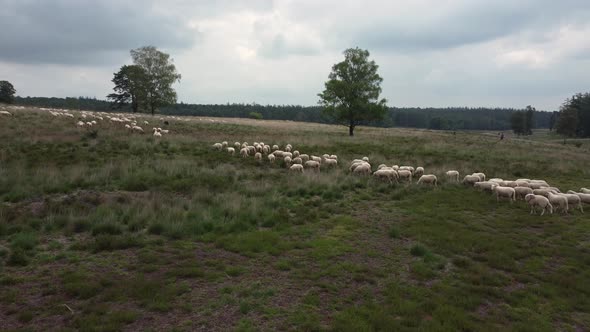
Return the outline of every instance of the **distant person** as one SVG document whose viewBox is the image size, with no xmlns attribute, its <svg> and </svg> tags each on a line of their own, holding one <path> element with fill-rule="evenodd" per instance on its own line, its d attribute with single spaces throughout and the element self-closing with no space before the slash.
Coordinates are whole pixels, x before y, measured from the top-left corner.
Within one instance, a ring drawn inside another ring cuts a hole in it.
<svg viewBox="0 0 590 332">
<path fill-rule="evenodd" d="M 500 140 L 503 140 L 504 138 L 504 133 L 502 133 L 504 132 L 500 133 Z"/>
</svg>

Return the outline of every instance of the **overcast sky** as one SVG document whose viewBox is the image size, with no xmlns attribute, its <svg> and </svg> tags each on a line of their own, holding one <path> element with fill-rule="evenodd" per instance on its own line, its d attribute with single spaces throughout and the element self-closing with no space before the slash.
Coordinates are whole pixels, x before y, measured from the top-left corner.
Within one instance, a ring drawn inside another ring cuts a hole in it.
<svg viewBox="0 0 590 332">
<path fill-rule="evenodd" d="M 0 0 L 0 80 L 11 81 L 21 96 L 89 96 L 103 99 L 112 89 L 111 77 L 121 65 L 131 63 L 129 50 L 151 44 L 171 55 L 183 80 L 175 85 L 180 101 L 187 103 L 223 103 L 232 102 L 315 105 L 333 64 L 342 60 L 344 49 L 357 46 L 369 50 L 383 78 L 383 95 L 391 106 L 474 106 L 523 107 L 530 104 L 540 109 L 555 110 L 569 95 L 590 91 L 590 0 L 404 0 L 379 1 L 307 0 L 219 0 L 215 1 L 191 0 Z"/>
</svg>

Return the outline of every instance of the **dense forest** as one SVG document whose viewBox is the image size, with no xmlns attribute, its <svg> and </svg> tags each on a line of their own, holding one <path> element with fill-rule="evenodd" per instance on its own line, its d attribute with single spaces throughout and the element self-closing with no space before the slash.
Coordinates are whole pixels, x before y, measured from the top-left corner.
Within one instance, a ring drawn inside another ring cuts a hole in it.
<svg viewBox="0 0 590 332">
<path fill-rule="evenodd" d="M 511 116 L 518 109 L 453 107 L 445 108 L 394 108 L 389 108 L 384 120 L 365 123 L 368 125 L 382 127 L 404 127 L 455 130 L 511 130 Z M 325 123 L 332 123 L 332 121 L 322 113 L 322 108 L 318 106 L 309 107 L 290 105 L 229 104 L 207 105 L 178 103 L 172 106 L 162 107 L 158 112 L 162 114 L 173 115 L 255 118 Z M 20 105 L 54 108 L 77 109 L 101 111 L 120 111 L 131 112 L 130 106 L 117 110 L 113 110 L 110 102 L 93 98 L 82 97 L 78 98 L 15 97 L 14 103 Z M 549 128 L 551 112 L 534 111 L 533 128 Z"/>
</svg>

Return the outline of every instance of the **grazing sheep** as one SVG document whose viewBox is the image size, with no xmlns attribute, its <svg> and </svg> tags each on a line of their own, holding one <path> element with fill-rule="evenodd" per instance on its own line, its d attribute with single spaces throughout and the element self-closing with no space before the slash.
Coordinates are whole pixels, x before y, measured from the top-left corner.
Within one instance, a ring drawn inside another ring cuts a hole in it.
<svg viewBox="0 0 590 332">
<path fill-rule="evenodd" d="M 282 157 L 288 157 L 293 158 L 293 156 L 291 152 L 283 152 L 282 155 Z"/>
<path fill-rule="evenodd" d="M 557 193 L 557 194 L 566 198 L 568 202 L 568 210 L 571 205 L 575 208 L 573 209 L 578 208 L 584 214 L 581 197 L 575 194 L 569 194 Z"/>
<path fill-rule="evenodd" d="M 313 154 L 310 158 L 310 160 L 316 161 L 317 162 L 321 164 L 322 163 L 322 159 L 321 157 L 313 156 Z"/>
<path fill-rule="evenodd" d="M 156 137 L 162 137 L 162 136 L 161 132 L 156 130 L 155 132 L 154 130 L 153 136 Z"/>
<path fill-rule="evenodd" d="M 376 168 L 379 170 L 383 168 L 388 167 L 386 164 L 381 164 Z"/>
<path fill-rule="evenodd" d="M 5 115 L 12 116 L 12 114 L 10 112 L 3 110 L 1 111 L 0 112 L 1 115 Z"/>
<path fill-rule="evenodd" d="M 241 143 L 239 142 L 235 142 L 234 144 L 234 148 L 237 150 L 239 150 L 241 147 Z"/>
<path fill-rule="evenodd" d="M 555 211 L 557 211 L 557 207 L 558 205 L 561 210 L 561 211 L 567 214 L 569 209 L 568 205 L 568 201 L 567 197 L 562 196 L 552 193 L 554 192 L 549 192 L 547 197 L 552 205 L 556 207 Z"/>
<path fill-rule="evenodd" d="M 488 182 L 493 182 L 500 183 L 504 182 L 504 180 L 500 178 L 491 178 L 493 179 L 489 179 Z"/>
<path fill-rule="evenodd" d="M 358 166 L 366 164 L 370 166 L 371 165 L 366 162 L 362 161 L 357 161 L 352 163 L 349 169 L 350 172 L 354 172 L 354 171 Z"/>
<path fill-rule="evenodd" d="M 273 145 L 272 147 L 272 151 L 274 151 L 279 150 L 279 146 L 277 145 Z"/>
<path fill-rule="evenodd" d="M 266 154 L 270 154 L 271 150 L 271 147 L 268 145 L 264 145 L 263 148 L 263 153 Z"/>
<path fill-rule="evenodd" d="M 289 167 L 289 172 L 291 172 L 304 173 L 304 169 L 303 165 L 299 164 L 293 164 L 293 165 Z"/>
<path fill-rule="evenodd" d="M 144 133 L 144 131 L 141 127 L 137 126 L 132 126 L 132 130 L 135 131 L 142 133 Z"/>
<path fill-rule="evenodd" d="M 283 157 L 284 152 L 281 150 L 276 150 L 271 153 L 273 154 L 277 157 Z"/>
<path fill-rule="evenodd" d="M 516 183 L 517 187 L 525 187 L 530 188 L 529 182 L 527 181 L 519 180 L 515 180 L 517 181 L 513 181 Z"/>
<path fill-rule="evenodd" d="M 223 148 L 221 143 L 217 143 L 213 144 L 212 148 L 213 146 L 213 150 L 214 149 L 221 151 L 222 149 Z"/>
<path fill-rule="evenodd" d="M 410 166 L 401 166 L 400 165 L 399 170 L 409 170 L 413 175 L 415 171 L 414 167 Z"/>
<path fill-rule="evenodd" d="M 392 168 L 396 171 L 398 171 L 400 167 L 397 165 L 393 165 Z"/>
<path fill-rule="evenodd" d="M 292 148 L 290 146 L 286 146 L 288 147 L 285 147 L 285 151 L 287 152 L 291 152 Z"/>
<path fill-rule="evenodd" d="M 585 188 L 581 188 L 580 191 L 582 193 L 590 194 L 590 189 Z"/>
<path fill-rule="evenodd" d="M 540 189 L 544 187 L 548 187 L 549 186 L 542 183 L 536 182 L 529 182 L 529 187 L 533 189 Z"/>
<path fill-rule="evenodd" d="M 530 214 L 534 214 L 535 212 L 536 207 L 538 207 L 542 208 L 542 211 L 541 216 L 542 216 L 548 208 L 550 214 L 554 213 L 553 212 L 553 207 L 547 198 L 541 195 L 527 194 L 525 197 L 525 201 L 528 203 L 531 208 L 531 210 Z"/>
<path fill-rule="evenodd" d="M 310 160 L 309 155 L 305 154 L 300 154 L 299 156 L 303 161 L 304 162 L 308 162 L 306 161 Z"/>
<path fill-rule="evenodd" d="M 477 182 L 473 184 L 474 188 L 479 189 L 485 191 L 493 192 L 493 187 L 496 186 L 500 185 L 496 182 L 485 181 L 481 182 L 477 181 L 479 182 Z"/>
<path fill-rule="evenodd" d="M 435 186 L 437 186 L 437 179 L 436 175 L 430 174 L 428 175 L 422 175 L 417 182 L 417 184 L 423 184 L 421 183 L 427 184 L 431 184 Z"/>
<path fill-rule="evenodd" d="M 399 169 L 397 172 L 398 175 L 400 180 L 402 179 L 406 179 L 410 184 L 412 181 L 412 173 L 410 170 L 404 169 Z"/>
<path fill-rule="evenodd" d="M 590 204 L 590 194 L 580 193 L 575 193 L 576 195 L 580 197 L 581 201 L 584 203 Z"/>
<path fill-rule="evenodd" d="M 284 162 L 287 167 L 290 167 L 292 162 L 292 158 L 288 156 L 284 157 Z"/>
<path fill-rule="evenodd" d="M 324 159 L 329 159 L 330 157 L 330 155 L 328 154 L 323 154 L 322 157 Z"/>
<path fill-rule="evenodd" d="M 256 152 L 254 156 L 255 159 L 258 160 L 262 160 L 262 154 L 258 152 Z"/>
<path fill-rule="evenodd" d="M 306 161 L 304 165 L 305 165 L 306 168 L 310 168 L 317 172 L 320 172 L 320 163 L 316 161 L 312 160 L 308 160 L 310 161 Z"/>
<path fill-rule="evenodd" d="M 547 197 L 548 197 L 548 195 L 551 190 L 546 188 L 542 188 L 538 189 L 533 189 L 533 194 L 537 195 L 541 195 Z"/>
<path fill-rule="evenodd" d="M 245 147 L 243 148 L 241 148 L 240 152 L 240 156 L 244 158 L 248 157 L 249 153 L 248 149 Z"/>
<path fill-rule="evenodd" d="M 329 168 L 330 167 L 336 167 L 337 165 L 337 160 L 335 159 L 325 159 L 323 165 L 324 165 Z"/>
<path fill-rule="evenodd" d="M 417 167 L 414 173 L 414 176 L 419 177 L 417 176 L 422 176 L 424 173 L 424 168 L 422 167 Z"/>
<path fill-rule="evenodd" d="M 476 182 L 481 182 L 481 178 L 479 176 L 473 175 L 466 175 L 463 180 L 462 183 L 464 184 L 473 186 Z"/>
<path fill-rule="evenodd" d="M 249 154 L 253 154 L 257 153 L 256 148 L 254 146 L 250 145 L 251 146 L 247 146 L 249 153 Z"/>
<path fill-rule="evenodd" d="M 369 176 L 371 173 L 371 166 L 368 162 L 364 162 L 366 163 L 360 164 L 354 168 L 353 173 L 355 175 L 364 175 Z"/>
<path fill-rule="evenodd" d="M 510 187 L 514 188 L 518 186 L 517 182 L 515 181 L 504 181 L 504 186 Z"/>
<path fill-rule="evenodd" d="M 480 173 L 473 173 L 472 175 L 479 177 L 481 182 L 485 181 L 486 177 L 487 176 L 483 173 L 479 172 Z"/>
<path fill-rule="evenodd" d="M 143 120 L 144 125 L 149 125 L 149 122 L 144 120 L 144 122 Z"/>
<path fill-rule="evenodd" d="M 450 170 L 445 173 L 447 177 L 448 180 L 451 181 L 459 182 L 459 177 L 460 175 L 458 171 L 454 170 Z"/>
<path fill-rule="evenodd" d="M 232 147 L 227 147 L 227 152 L 231 155 L 233 156 L 235 153 L 235 149 Z"/>
<path fill-rule="evenodd" d="M 298 156 L 299 158 L 300 152 L 297 150 L 296 150 L 291 153 L 293 153 L 293 157 L 297 158 Z"/>
<path fill-rule="evenodd" d="M 558 193 L 562 193 L 561 192 L 557 187 L 546 186 L 542 186 L 544 187 L 541 187 L 541 189 L 547 189 L 551 191 L 554 191 Z"/>
<path fill-rule="evenodd" d="M 85 125 L 85 123 L 81 121 L 79 121 L 75 124 L 79 127 L 84 127 Z"/>
<path fill-rule="evenodd" d="M 338 159 L 337 155 L 330 155 L 330 159 L 333 159 L 337 160 Z"/>
<path fill-rule="evenodd" d="M 297 157 L 296 157 L 292 159 L 292 163 L 295 164 L 303 164 L 303 162 L 301 158 Z"/>
<path fill-rule="evenodd" d="M 268 158 L 270 163 L 274 163 L 276 158 L 275 155 L 271 154 L 268 154 L 267 158 Z"/>
<path fill-rule="evenodd" d="M 365 156 L 365 157 L 362 158 L 363 161 L 368 162 L 369 162 L 369 158 Z"/>
<path fill-rule="evenodd" d="M 515 193 L 516 193 L 516 197 L 517 199 L 519 198 L 524 199 L 525 196 L 529 194 L 533 194 L 533 189 L 526 187 L 516 186 L 518 187 L 514 187 Z"/>
<path fill-rule="evenodd" d="M 387 181 L 391 184 L 395 181 L 397 181 L 397 178 L 395 174 L 395 171 L 391 170 L 382 169 L 375 171 L 373 174 L 373 176 L 379 179 Z"/>
<path fill-rule="evenodd" d="M 510 202 L 511 203 L 516 200 L 515 196 L 515 192 L 514 188 L 508 187 L 504 187 L 497 185 L 493 185 L 492 188 L 492 192 L 494 192 L 496 196 L 497 200 L 498 203 L 500 199 L 500 197 L 509 198 Z"/>
</svg>

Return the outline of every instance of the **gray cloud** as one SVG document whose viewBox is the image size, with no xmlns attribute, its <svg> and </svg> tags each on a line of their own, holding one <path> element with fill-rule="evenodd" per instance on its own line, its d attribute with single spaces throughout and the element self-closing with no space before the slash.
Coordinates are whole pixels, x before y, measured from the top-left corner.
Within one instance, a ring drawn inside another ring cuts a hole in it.
<svg viewBox="0 0 590 332">
<path fill-rule="evenodd" d="M 135 2 L 110 0 L 106 1 L 80 0 L 61 0 L 45 1 L 23 0 L 5 0 L 0 3 L 2 10 L 0 17 L 0 28 L 3 32 L 0 36 L 0 59 L 8 62 L 39 64 L 107 64 L 119 62 L 126 58 L 130 49 L 146 45 L 155 45 L 162 48 L 184 49 L 192 47 L 198 33 L 177 17 L 152 11 L 150 2 Z"/>
</svg>

